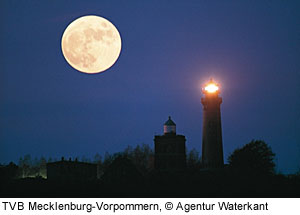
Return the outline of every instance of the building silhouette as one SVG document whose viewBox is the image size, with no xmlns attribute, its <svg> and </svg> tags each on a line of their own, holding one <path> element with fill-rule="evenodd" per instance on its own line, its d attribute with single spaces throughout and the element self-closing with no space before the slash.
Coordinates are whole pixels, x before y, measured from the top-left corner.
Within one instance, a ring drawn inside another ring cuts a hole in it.
<svg viewBox="0 0 300 215">
<path fill-rule="evenodd" d="M 156 135 L 154 139 L 155 149 L 154 148 L 155 154 L 154 166 L 156 170 L 183 170 L 186 166 L 186 153 L 185 140 L 186 142 L 185 136 L 176 134 L 176 124 L 172 120 L 169 115 L 169 119 L 165 122 L 164 127 L 164 135 Z"/>
<path fill-rule="evenodd" d="M 211 79 L 209 83 L 203 88 L 204 97 L 200 99 L 203 106 L 203 128 L 202 133 L 203 131 L 202 140 L 202 163 L 205 168 L 219 168 L 223 167 L 224 163 L 223 156 L 222 135 L 221 124 L 221 118 L 220 105 L 222 102 L 222 98 L 218 96 L 220 92 L 218 85 Z"/>
<path fill-rule="evenodd" d="M 47 163 L 47 179 L 49 180 L 72 181 L 79 181 L 96 180 L 97 178 L 97 165 L 95 164 L 88 163 L 75 161 L 71 161 L 71 159 L 67 161 L 62 157 L 62 160 L 60 161 L 55 162 Z"/>
</svg>

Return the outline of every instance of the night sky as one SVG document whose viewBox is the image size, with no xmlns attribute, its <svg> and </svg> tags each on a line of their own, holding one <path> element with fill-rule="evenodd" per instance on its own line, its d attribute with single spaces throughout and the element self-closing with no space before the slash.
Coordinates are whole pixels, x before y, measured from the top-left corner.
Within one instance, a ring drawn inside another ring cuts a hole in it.
<svg viewBox="0 0 300 215">
<path fill-rule="evenodd" d="M 188 149 L 196 148 L 201 153 L 202 139 L 202 121 L 201 86 L 212 77 L 221 85 L 221 94 L 223 101 L 221 108 L 224 155 L 225 161 L 233 150 L 255 139 L 262 139 L 271 146 L 276 155 L 277 172 L 294 173 L 300 169 L 300 1 L 183 1 L 142 1 L 114 0 L 75 1 L 67 0 L 37 1 L 1 0 L 0 9 L 0 163 L 17 162 L 20 157 L 29 154 L 34 158 L 42 156 L 54 158 L 84 156 L 92 158 L 97 152 L 103 156 L 106 151 L 112 153 L 121 151 L 129 145 L 133 147 L 143 143 L 153 147 L 154 134 L 163 134 L 163 124 L 170 114 L 177 125 L 177 132 L 186 136 Z M 76 71 L 65 60 L 61 51 L 61 37 L 67 25 L 75 19 L 85 15 L 97 15 L 107 18 L 118 28 L 122 39 L 122 48 L 119 60 L 108 70 L 99 74 L 89 75 Z"/>
</svg>

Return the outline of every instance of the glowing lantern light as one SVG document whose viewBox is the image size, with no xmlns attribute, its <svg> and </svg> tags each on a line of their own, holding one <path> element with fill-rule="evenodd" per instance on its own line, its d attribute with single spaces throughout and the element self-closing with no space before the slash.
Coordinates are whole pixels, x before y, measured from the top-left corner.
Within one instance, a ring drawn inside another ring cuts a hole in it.
<svg viewBox="0 0 300 215">
<path fill-rule="evenodd" d="M 212 81 L 212 78 L 209 83 L 205 85 L 204 90 L 205 94 L 206 92 L 209 93 L 214 93 L 218 91 L 219 89 L 218 85 Z"/>
<path fill-rule="evenodd" d="M 207 85 L 204 89 L 206 89 L 204 90 L 210 93 L 212 93 L 216 92 L 219 88 L 217 85 L 213 84 L 211 84 Z"/>
</svg>

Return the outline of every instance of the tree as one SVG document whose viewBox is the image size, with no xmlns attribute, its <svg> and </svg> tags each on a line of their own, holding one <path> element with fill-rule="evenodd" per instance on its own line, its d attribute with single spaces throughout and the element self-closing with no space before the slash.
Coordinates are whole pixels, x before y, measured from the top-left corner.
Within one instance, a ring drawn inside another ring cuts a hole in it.
<svg viewBox="0 0 300 215">
<path fill-rule="evenodd" d="M 239 171 L 237 172 L 243 174 L 260 175 L 264 175 L 273 174 L 274 170 L 275 164 L 273 160 L 275 155 L 270 148 L 264 141 L 260 140 L 253 140 L 241 148 L 235 150 L 228 158 L 229 166 L 233 169 Z"/>
<path fill-rule="evenodd" d="M 129 158 L 141 173 L 145 174 L 150 171 L 153 167 L 153 162 L 152 162 L 154 155 L 153 150 L 146 144 L 144 144 L 140 145 L 142 146 L 138 145 L 134 148 L 133 148 L 130 146 L 127 147 L 122 154 Z"/>
<path fill-rule="evenodd" d="M 186 159 L 187 167 L 190 169 L 200 169 L 202 167 L 201 162 L 201 158 L 198 151 L 194 148 L 188 152 L 187 155 Z"/>
<path fill-rule="evenodd" d="M 103 173 L 103 167 L 101 154 L 100 156 L 99 153 L 96 153 L 95 157 L 94 155 L 94 159 L 93 164 L 94 162 L 97 166 L 97 178 L 100 178 Z"/>
<path fill-rule="evenodd" d="M 102 156 L 98 153 L 96 153 L 94 157 L 94 159 L 93 163 L 98 164 L 102 164 Z"/>
<path fill-rule="evenodd" d="M 39 174 L 37 175 L 44 177 L 42 178 L 46 178 L 47 176 L 47 170 L 45 169 L 47 169 L 46 165 L 47 167 L 47 162 L 45 157 L 42 156 L 40 159 L 39 164 Z"/>
<path fill-rule="evenodd" d="M 32 163 L 31 156 L 28 154 L 24 156 L 24 158 L 21 157 L 19 160 L 20 176 L 21 178 L 28 177 L 30 174 L 30 168 L 32 165 Z"/>
</svg>

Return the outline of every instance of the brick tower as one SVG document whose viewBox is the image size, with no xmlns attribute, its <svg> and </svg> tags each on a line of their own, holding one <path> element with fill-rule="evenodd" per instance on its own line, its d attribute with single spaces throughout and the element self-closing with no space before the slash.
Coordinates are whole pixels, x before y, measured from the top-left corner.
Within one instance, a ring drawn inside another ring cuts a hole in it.
<svg viewBox="0 0 300 215">
<path fill-rule="evenodd" d="M 156 135 L 154 139 L 155 149 L 155 158 L 154 165 L 156 170 L 183 170 L 186 165 L 186 161 L 185 140 L 186 142 L 185 136 L 176 134 L 176 124 L 172 120 L 169 115 L 169 119 L 165 122 L 164 127 L 164 135 Z"/>
</svg>

